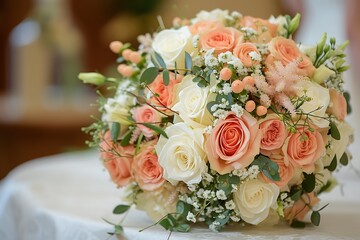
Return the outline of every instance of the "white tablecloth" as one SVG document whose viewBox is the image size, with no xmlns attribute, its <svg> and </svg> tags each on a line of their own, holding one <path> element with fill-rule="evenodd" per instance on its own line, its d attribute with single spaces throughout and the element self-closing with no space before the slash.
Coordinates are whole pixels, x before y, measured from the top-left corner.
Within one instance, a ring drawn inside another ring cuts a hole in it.
<svg viewBox="0 0 360 240">
<path fill-rule="evenodd" d="M 20 240 L 24 239 L 35 240 L 39 239 L 56 240 L 107 239 L 107 232 L 112 231 L 112 226 L 104 222 L 102 218 L 115 222 L 119 221 L 121 217 L 111 214 L 113 208 L 121 202 L 122 190 L 116 188 L 102 167 L 95 151 L 88 151 L 57 155 L 31 161 L 22 165 L 10 173 L 0 184 L 0 240 Z M 281 225 L 276 228 L 272 227 L 261 229 L 249 226 L 242 228 L 231 227 L 220 233 L 213 233 L 205 227 L 194 228 L 190 233 L 172 233 L 171 240 L 180 239 L 360 239 L 360 177 L 348 167 L 336 175 L 340 177 L 340 185 L 332 192 L 321 196 L 322 204 L 331 203 L 321 213 L 321 225 L 317 227 L 310 227 L 300 230 Z M 133 208 L 123 224 L 125 226 L 124 239 L 167 239 L 168 233 L 160 227 L 153 227 L 141 233 L 137 231 L 151 224 L 150 219 L 143 213 Z"/>
</svg>

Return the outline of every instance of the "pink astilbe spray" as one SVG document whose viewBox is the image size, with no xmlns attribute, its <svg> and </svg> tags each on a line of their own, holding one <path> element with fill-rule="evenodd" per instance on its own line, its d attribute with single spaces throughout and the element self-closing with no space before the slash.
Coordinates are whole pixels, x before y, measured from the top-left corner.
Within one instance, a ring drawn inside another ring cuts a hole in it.
<svg viewBox="0 0 360 240">
<path fill-rule="evenodd" d="M 306 80 L 306 77 L 297 74 L 298 65 L 298 61 L 293 61 L 288 64 L 284 66 L 280 61 L 276 61 L 272 67 L 271 65 L 265 73 L 266 77 L 259 75 L 254 75 L 255 83 L 256 87 L 260 93 L 260 101 L 262 105 L 269 106 L 270 98 L 277 108 L 281 108 L 282 107 L 286 109 L 293 115 L 295 114 L 295 108 L 291 101 L 291 97 L 295 97 L 299 89 L 299 82 Z"/>
</svg>

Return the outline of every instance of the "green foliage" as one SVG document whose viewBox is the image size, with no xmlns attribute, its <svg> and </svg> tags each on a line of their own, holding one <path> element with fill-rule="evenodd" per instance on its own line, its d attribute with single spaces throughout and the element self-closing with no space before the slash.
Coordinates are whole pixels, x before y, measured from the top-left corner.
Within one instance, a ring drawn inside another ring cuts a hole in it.
<svg viewBox="0 0 360 240">
<path fill-rule="evenodd" d="M 187 52 L 185 52 L 185 68 L 188 69 L 192 69 L 192 60 L 191 55 Z"/>
<path fill-rule="evenodd" d="M 337 161 L 338 163 L 337 158 L 337 157 L 335 154 L 334 157 L 329 166 L 325 167 L 327 169 L 332 172 L 333 171 L 335 170 L 337 166 Z"/>
<path fill-rule="evenodd" d="M 312 172 L 311 174 L 303 173 L 304 175 L 304 179 L 302 183 L 302 187 L 305 192 L 309 193 L 313 191 L 315 189 L 316 181 L 315 175 Z"/>
<path fill-rule="evenodd" d="M 153 130 L 157 133 L 162 135 L 166 138 L 168 138 L 167 134 L 166 133 L 162 128 L 152 124 L 148 123 L 138 123 L 141 124 Z"/>
<path fill-rule="evenodd" d="M 339 161 L 341 164 L 345 166 L 348 165 L 349 160 L 348 157 L 347 153 L 345 151 Z"/>
<path fill-rule="evenodd" d="M 265 176 L 274 181 L 280 181 L 281 179 L 279 173 L 279 168 L 277 164 L 269 159 L 269 158 L 263 155 L 258 155 L 252 163 L 252 165 L 256 165 L 260 168 L 258 169 L 265 174 Z"/>
<path fill-rule="evenodd" d="M 290 226 L 294 228 L 297 228 L 302 229 L 306 227 L 306 226 L 305 222 L 299 221 L 295 219 L 294 219 L 291 224 Z"/>
<path fill-rule="evenodd" d="M 344 92 L 343 95 L 346 101 L 347 107 L 347 114 L 350 114 L 352 112 L 352 108 L 350 102 L 350 96 L 349 92 Z"/>
<path fill-rule="evenodd" d="M 120 130 L 121 126 L 120 128 L 120 123 L 116 122 L 113 122 L 111 126 L 111 137 L 113 141 L 117 141 L 117 140 L 119 136 Z"/>
<path fill-rule="evenodd" d="M 151 68 L 147 68 L 142 74 L 140 78 L 140 82 L 143 83 L 145 83 L 147 85 L 152 83 L 158 75 L 159 71 L 160 70 L 156 67 L 149 67 Z"/>
<path fill-rule="evenodd" d="M 163 81 L 165 86 L 168 86 L 170 81 L 169 72 L 167 69 L 164 69 L 162 73 L 163 75 Z"/>
<path fill-rule="evenodd" d="M 117 205 L 113 210 L 113 213 L 116 214 L 122 214 L 129 210 L 131 206 L 129 205 L 119 204 L 121 205 Z"/>
<path fill-rule="evenodd" d="M 157 64 L 158 62 L 158 66 L 159 66 L 164 69 L 166 69 L 166 64 L 165 62 L 159 53 L 155 52 L 154 53 L 156 61 Z M 155 64 L 154 61 L 153 63 Z"/>
<path fill-rule="evenodd" d="M 125 134 L 123 138 L 120 143 L 121 146 L 128 146 L 132 135 L 133 134 L 133 130 L 128 130 Z"/>
<path fill-rule="evenodd" d="M 330 131 L 331 137 L 335 139 L 336 140 L 340 140 L 341 138 L 340 133 L 335 123 L 334 122 L 330 122 Z"/>
<path fill-rule="evenodd" d="M 316 226 L 319 226 L 320 225 L 320 221 L 321 217 L 319 212 L 317 211 L 313 211 L 311 215 L 311 223 Z"/>
<path fill-rule="evenodd" d="M 218 180 L 217 183 L 216 188 L 224 191 L 226 196 L 228 196 L 230 195 L 232 190 L 232 186 L 233 184 L 238 185 L 240 181 L 240 179 L 239 177 L 235 175 L 226 174 L 224 175 L 219 175 L 217 179 Z"/>
</svg>

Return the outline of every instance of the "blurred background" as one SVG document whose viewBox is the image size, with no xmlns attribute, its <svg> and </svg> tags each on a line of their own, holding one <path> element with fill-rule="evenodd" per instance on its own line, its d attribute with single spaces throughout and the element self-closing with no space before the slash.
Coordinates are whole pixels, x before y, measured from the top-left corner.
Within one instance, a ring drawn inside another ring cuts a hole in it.
<svg viewBox="0 0 360 240">
<path fill-rule="evenodd" d="M 89 115 L 96 115 L 97 108 L 89 106 L 96 101 L 95 90 L 81 83 L 76 77 L 80 71 L 95 71 L 114 76 L 116 56 L 108 50 L 109 43 L 114 40 L 132 43 L 136 48 L 138 35 L 156 31 L 158 27 L 157 16 L 161 16 L 166 27 L 170 27 L 174 17 L 194 17 L 197 12 L 217 8 L 236 10 L 246 15 L 267 18 L 271 15 L 303 13 L 302 23 L 296 38 L 304 44 L 314 44 L 319 40 L 323 32 L 328 32 L 328 36 L 334 36 L 341 42 L 347 39 L 351 39 L 349 60 L 352 64 L 352 71 L 346 74 L 347 88 L 352 90 L 353 113 L 349 120 L 355 124 L 359 118 L 359 107 L 355 107 L 359 101 L 356 91 L 360 88 L 357 78 L 360 74 L 358 66 L 360 53 L 360 29 L 356 24 L 360 22 L 358 12 L 360 5 L 357 0 L 344 1 L 340 0 L 252 0 L 251 4 L 244 0 L 113 0 L 0 0 L 0 179 L 16 166 L 26 161 L 39 157 L 74 150 L 87 149 L 84 143 L 88 136 L 81 131 L 81 127 L 88 126 L 92 121 Z"/>
</svg>

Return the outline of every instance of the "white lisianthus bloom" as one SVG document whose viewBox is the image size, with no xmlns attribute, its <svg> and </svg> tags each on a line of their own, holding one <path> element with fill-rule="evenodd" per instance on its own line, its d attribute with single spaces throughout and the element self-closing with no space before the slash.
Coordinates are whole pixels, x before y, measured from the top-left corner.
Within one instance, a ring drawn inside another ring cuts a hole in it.
<svg viewBox="0 0 360 240">
<path fill-rule="evenodd" d="M 174 105 L 173 110 L 178 112 L 180 117 L 185 123 L 193 128 L 204 128 L 212 124 L 212 120 L 213 118 L 211 114 L 207 109 L 207 103 L 215 99 L 215 94 L 210 92 L 209 87 L 200 87 L 195 83 L 191 80 L 196 76 L 192 75 L 187 75 L 183 80 L 177 87 L 178 102 Z"/>
<path fill-rule="evenodd" d="M 196 19 L 199 21 L 204 20 L 212 20 L 219 21 L 223 23 L 225 23 L 226 19 L 229 18 L 229 11 L 227 10 L 215 9 L 211 11 L 201 11 L 196 15 Z"/>
<path fill-rule="evenodd" d="M 204 173 L 207 172 L 206 157 L 204 150 L 204 139 L 201 129 L 192 129 L 184 123 L 180 122 L 170 126 L 165 129 L 168 138 L 161 136 L 155 147 L 160 164 L 164 170 L 164 178 L 174 185 L 176 185 L 178 181 L 182 181 L 188 184 L 194 184 L 200 182 Z"/>
<path fill-rule="evenodd" d="M 106 104 L 104 104 L 105 113 L 102 116 L 102 120 L 109 123 L 113 122 L 117 122 L 121 124 L 121 131 L 120 135 L 125 131 L 130 123 L 128 118 L 131 114 L 129 109 L 137 103 L 135 97 L 127 93 L 128 90 L 132 92 L 136 90 L 131 85 L 131 81 L 127 80 L 119 84 L 116 94 L 114 98 L 108 98 Z"/>
<path fill-rule="evenodd" d="M 312 80 L 319 84 L 325 83 L 323 82 L 330 77 L 330 76 L 335 74 L 335 72 L 324 65 L 321 65 L 321 66 L 317 68 L 313 76 L 312 75 Z"/>
<path fill-rule="evenodd" d="M 152 46 L 153 50 L 161 55 L 165 63 L 168 68 L 174 68 L 176 63 L 178 68 L 184 68 L 185 64 L 185 51 L 191 54 L 194 52 L 194 48 L 192 44 L 192 39 L 191 34 L 188 27 L 183 27 L 179 29 L 167 29 L 162 31 L 157 34 L 153 41 Z"/>
<path fill-rule="evenodd" d="M 330 97 L 329 90 L 312 81 L 302 81 L 300 84 L 300 89 L 301 89 L 298 93 L 298 97 L 305 95 L 312 99 L 303 103 L 300 108 L 304 113 L 311 113 L 312 116 L 309 117 L 312 123 L 321 128 L 329 127 L 329 122 L 327 119 L 323 119 L 323 117 L 327 117 L 326 111 L 328 106 L 330 102 Z"/>
<path fill-rule="evenodd" d="M 278 197 L 280 190 L 275 184 L 271 183 L 265 183 L 257 179 L 253 179 L 239 185 L 238 189 L 233 195 L 234 201 L 236 206 L 235 210 L 240 216 L 244 221 L 250 224 L 256 225 L 260 223 L 268 217 L 269 211 L 271 207 L 276 208 L 277 197 Z"/>
</svg>

